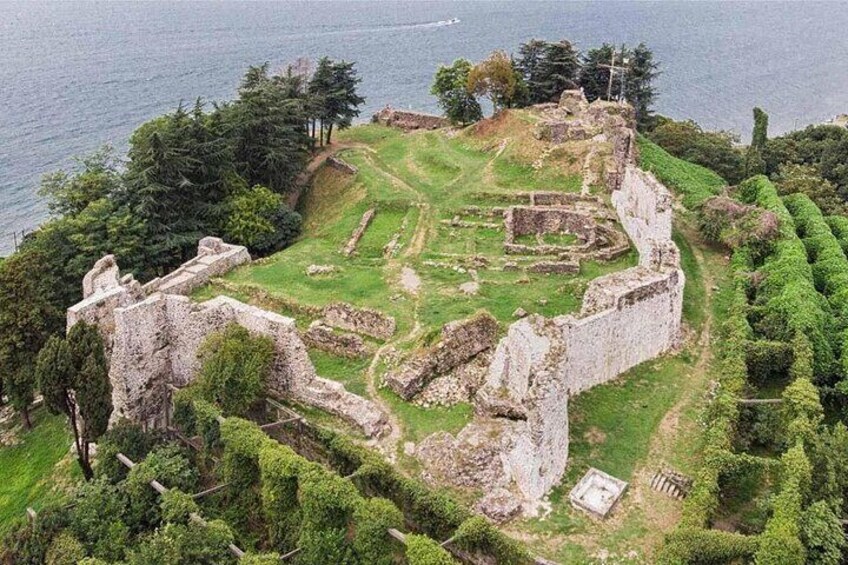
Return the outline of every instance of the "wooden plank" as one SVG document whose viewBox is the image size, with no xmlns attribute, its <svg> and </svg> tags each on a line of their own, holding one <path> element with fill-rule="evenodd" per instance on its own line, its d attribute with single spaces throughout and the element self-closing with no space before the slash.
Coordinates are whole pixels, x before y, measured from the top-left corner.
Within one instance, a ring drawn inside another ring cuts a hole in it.
<svg viewBox="0 0 848 565">
<path fill-rule="evenodd" d="M 281 556 L 280 557 L 280 561 L 285 561 L 295 556 L 301 552 L 302 550 L 303 549 L 299 547 Z"/>
<path fill-rule="evenodd" d="M 197 499 L 219 491 L 231 485 L 228 481 L 227 483 L 223 483 L 210 488 L 192 495 L 192 499 Z"/>
<path fill-rule="evenodd" d="M 399 541 L 405 545 L 406 543 L 406 535 L 399 531 L 393 528 L 388 528 L 388 532 L 390 536 Z"/>
<path fill-rule="evenodd" d="M 271 423 L 260 425 L 260 429 L 264 430 L 288 423 L 301 420 L 301 417 L 291 417 L 285 419 L 279 420 Z"/>
<path fill-rule="evenodd" d="M 775 404 L 779 404 L 783 402 L 783 398 L 773 398 L 771 399 L 738 399 L 737 403 L 741 405 L 758 405 Z"/>
</svg>

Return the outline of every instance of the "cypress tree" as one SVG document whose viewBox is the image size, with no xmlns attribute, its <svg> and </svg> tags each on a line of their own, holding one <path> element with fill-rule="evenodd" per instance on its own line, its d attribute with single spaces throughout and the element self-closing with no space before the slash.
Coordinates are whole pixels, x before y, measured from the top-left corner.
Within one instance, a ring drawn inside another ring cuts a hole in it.
<svg viewBox="0 0 848 565">
<path fill-rule="evenodd" d="M 580 69 L 579 54 L 568 40 L 563 40 L 558 42 L 546 44 L 538 71 L 538 90 L 536 96 L 539 102 L 550 102 L 557 101 L 564 90 L 576 88 L 578 73 Z"/>
</svg>

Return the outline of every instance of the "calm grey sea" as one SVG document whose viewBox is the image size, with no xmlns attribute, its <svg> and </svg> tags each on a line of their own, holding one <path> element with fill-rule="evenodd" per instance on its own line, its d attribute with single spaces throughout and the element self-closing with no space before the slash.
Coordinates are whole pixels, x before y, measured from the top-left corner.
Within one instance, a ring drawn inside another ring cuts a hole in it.
<svg viewBox="0 0 848 565">
<path fill-rule="evenodd" d="M 751 107 L 759 104 L 770 113 L 773 133 L 827 119 L 848 109 L 848 3 L 698 2 L 491 2 L 487 1 L 183 2 L 21 2 L 0 2 L 0 251 L 9 250 L 12 230 L 32 228 L 45 218 L 45 209 L 35 193 L 41 174 L 69 165 L 71 156 L 85 154 L 108 142 L 124 153 L 128 135 L 142 122 L 197 96 L 214 101 L 231 98 L 246 66 L 267 61 L 276 68 L 301 56 L 316 58 L 323 55 L 357 61 L 367 102 L 363 117 L 386 104 L 436 111 L 428 89 L 436 66 L 462 56 L 478 60 L 497 47 L 512 50 L 528 38 L 569 39 L 583 49 L 604 42 L 648 43 L 663 66 L 657 110 L 677 118 L 690 117 L 711 128 L 731 129 L 745 135 L 750 126 Z M 454 17 L 460 23 L 444 25 Z"/>
</svg>

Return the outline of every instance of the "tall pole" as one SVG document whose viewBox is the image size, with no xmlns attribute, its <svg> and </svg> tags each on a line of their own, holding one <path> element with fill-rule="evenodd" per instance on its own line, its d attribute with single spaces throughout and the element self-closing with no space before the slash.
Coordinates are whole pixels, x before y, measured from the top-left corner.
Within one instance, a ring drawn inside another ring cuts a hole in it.
<svg viewBox="0 0 848 565">
<path fill-rule="evenodd" d="M 611 96 L 613 81 L 613 77 L 615 70 L 615 56 L 616 58 L 615 48 L 613 48 L 611 57 L 611 61 L 609 71 L 609 76 L 607 96 L 607 101 L 611 101 Z"/>
</svg>

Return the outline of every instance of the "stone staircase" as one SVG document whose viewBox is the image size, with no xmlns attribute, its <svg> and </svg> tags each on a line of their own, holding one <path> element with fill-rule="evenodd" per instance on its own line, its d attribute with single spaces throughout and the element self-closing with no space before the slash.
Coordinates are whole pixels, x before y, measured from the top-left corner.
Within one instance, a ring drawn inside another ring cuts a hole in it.
<svg viewBox="0 0 848 565">
<path fill-rule="evenodd" d="M 661 469 L 655 473 L 651 481 L 650 485 L 652 489 L 665 494 L 675 499 L 680 500 L 684 499 L 687 495 L 692 485 L 692 479 L 685 476 L 677 472 L 667 469 Z"/>
</svg>

